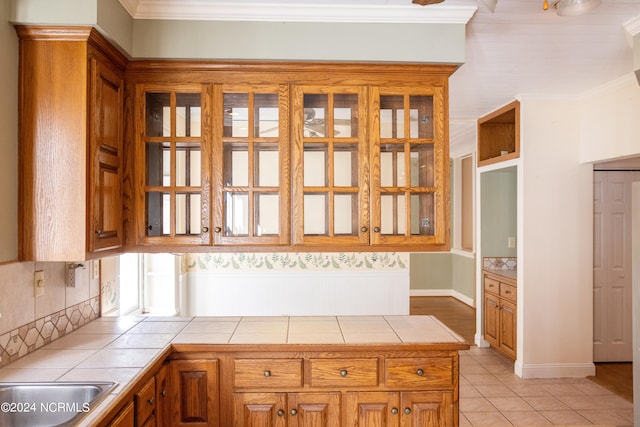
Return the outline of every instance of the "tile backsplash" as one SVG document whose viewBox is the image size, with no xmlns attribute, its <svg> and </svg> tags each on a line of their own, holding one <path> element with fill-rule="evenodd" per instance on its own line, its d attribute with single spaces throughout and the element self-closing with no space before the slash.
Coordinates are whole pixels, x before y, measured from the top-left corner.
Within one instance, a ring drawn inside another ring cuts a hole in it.
<svg viewBox="0 0 640 427">
<path fill-rule="evenodd" d="M 483 257 L 483 269 L 494 270 L 517 270 L 517 257 Z"/>
</svg>

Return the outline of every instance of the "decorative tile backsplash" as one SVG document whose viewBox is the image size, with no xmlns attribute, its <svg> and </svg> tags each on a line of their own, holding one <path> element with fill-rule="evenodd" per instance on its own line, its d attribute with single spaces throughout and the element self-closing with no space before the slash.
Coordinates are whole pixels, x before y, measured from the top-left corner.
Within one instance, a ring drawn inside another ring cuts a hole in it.
<svg viewBox="0 0 640 427">
<path fill-rule="evenodd" d="M 409 268 L 409 253 L 386 252 L 382 253 L 373 252 L 363 253 L 306 253 L 228 253 L 214 254 L 210 253 L 194 254 L 186 254 L 184 259 L 186 272 L 208 271 L 215 270 L 265 270 L 278 271 L 339 270 L 343 271 L 354 270 L 404 270 Z"/>
<path fill-rule="evenodd" d="M 517 257 L 483 257 L 483 269 L 506 270 L 517 270 Z"/>
<path fill-rule="evenodd" d="M 100 312 L 100 297 L 94 297 L 87 300 L 51 314 L 10 331 L 0 336 L 0 367 L 4 366 L 63 336 L 97 318 Z"/>
</svg>

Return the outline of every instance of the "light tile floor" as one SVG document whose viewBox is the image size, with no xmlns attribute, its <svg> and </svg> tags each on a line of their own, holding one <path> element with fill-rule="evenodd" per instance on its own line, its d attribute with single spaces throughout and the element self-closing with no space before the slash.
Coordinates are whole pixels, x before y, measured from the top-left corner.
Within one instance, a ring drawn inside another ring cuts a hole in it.
<svg viewBox="0 0 640 427">
<path fill-rule="evenodd" d="M 633 404 L 603 387 L 585 378 L 545 379 L 523 379 L 513 374 L 513 363 L 504 358 L 490 348 L 479 348 L 474 346 L 467 351 L 460 351 L 460 426 L 545 426 L 549 425 L 610 426 L 633 426 Z"/>
</svg>

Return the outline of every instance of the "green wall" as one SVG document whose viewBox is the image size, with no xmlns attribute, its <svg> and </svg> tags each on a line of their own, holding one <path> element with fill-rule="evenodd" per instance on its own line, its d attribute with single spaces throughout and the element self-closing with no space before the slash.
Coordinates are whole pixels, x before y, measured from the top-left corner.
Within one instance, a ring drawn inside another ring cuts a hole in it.
<svg viewBox="0 0 640 427">
<path fill-rule="evenodd" d="M 481 252 L 483 257 L 517 257 L 517 248 L 508 248 L 508 237 L 517 237 L 517 176 L 515 167 L 481 173 L 481 243 Z"/>
<path fill-rule="evenodd" d="M 460 294 L 472 301 L 475 299 L 475 258 L 471 256 L 467 256 L 451 252 L 444 252 L 442 253 L 412 253 L 410 256 L 410 287 L 412 291 L 452 291 Z"/>
</svg>

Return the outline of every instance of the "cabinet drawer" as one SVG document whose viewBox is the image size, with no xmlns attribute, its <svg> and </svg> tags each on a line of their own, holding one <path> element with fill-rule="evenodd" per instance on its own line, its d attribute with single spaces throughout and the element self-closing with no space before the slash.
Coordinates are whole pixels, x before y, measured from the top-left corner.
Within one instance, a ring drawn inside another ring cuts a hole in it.
<svg viewBox="0 0 640 427">
<path fill-rule="evenodd" d="M 385 369 L 385 383 L 387 387 L 393 387 L 414 389 L 418 388 L 423 389 L 427 389 L 431 387 L 453 386 L 453 362 L 451 358 L 444 357 L 442 358 L 391 358 L 386 360 Z"/>
<path fill-rule="evenodd" d="M 347 358 L 343 359 L 310 359 L 311 381 L 311 386 L 322 387 L 329 387 L 374 386 L 378 386 L 378 359 L 373 358 L 367 359 L 356 359 Z"/>
<path fill-rule="evenodd" d="M 509 285 L 501 282 L 500 285 L 500 296 L 506 299 L 510 300 L 514 302 L 516 301 L 516 294 L 517 290 L 515 286 Z"/>
<path fill-rule="evenodd" d="M 484 278 L 484 289 L 486 292 L 490 292 L 495 294 L 497 295 L 499 294 L 500 286 L 500 282 L 486 276 Z"/>
<path fill-rule="evenodd" d="M 135 394 L 135 410 L 136 426 L 142 426 L 148 418 L 152 415 L 156 405 L 155 394 L 155 377 L 153 377 L 145 384 L 139 392 Z"/>
<path fill-rule="evenodd" d="M 281 387 L 298 387 L 302 386 L 302 368 L 303 364 L 302 359 L 234 359 L 234 384 L 236 388 L 258 388 Z"/>
</svg>

